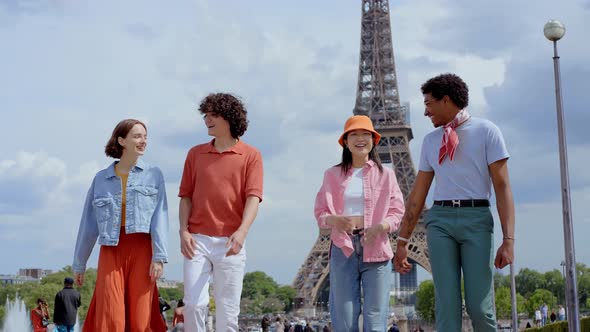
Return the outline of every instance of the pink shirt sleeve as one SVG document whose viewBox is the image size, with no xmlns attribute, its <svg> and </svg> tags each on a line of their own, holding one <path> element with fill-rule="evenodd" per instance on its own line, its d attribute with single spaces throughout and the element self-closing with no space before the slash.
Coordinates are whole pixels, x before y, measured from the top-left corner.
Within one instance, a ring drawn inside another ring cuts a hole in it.
<svg viewBox="0 0 590 332">
<path fill-rule="evenodd" d="M 390 232 L 394 232 L 398 230 L 400 226 L 402 217 L 405 212 L 405 207 L 403 199 L 403 195 L 397 181 L 396 175 L 393 171 L 391 174 L 391 190 L 389 208 L 386 217 L 384 221 L 388 224 L 390 228 Z"/>
<path fill-rule="evenodd" d="M 327 217 L 333 214 L 333 208 L 332 212 L 329 206 L 327 197 L 331 194 L 328 188 L 330 187 L 329 182 L 329 175 L 327 170 L 324 174 L 324 179 L 321 187 L 316 197 L 314 210 L 314 214 L 318 223 L 318 226 L 323 229 L 329 229 L 332 227 L 326 223 Z"/>
</svg>

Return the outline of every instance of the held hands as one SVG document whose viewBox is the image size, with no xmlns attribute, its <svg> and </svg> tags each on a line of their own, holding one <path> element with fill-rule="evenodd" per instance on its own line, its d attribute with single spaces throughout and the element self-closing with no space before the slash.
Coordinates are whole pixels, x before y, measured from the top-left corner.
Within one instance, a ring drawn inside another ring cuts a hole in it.
<svg viewBox="0 0 590 332">
<path fill-rule="evenodd" d="M 188 230 L 182 230 L 178 233 L 180 233 L 180 242 L 181 252 L 185 258 L 190 259 L 194 256 L 194 253 L 196 249 L 197 244 L 191 234 Z"/>
<path fill-rule="evenodd" d="M 412 266 L 408 261 L 407 256 L 408 255 L 407 250 L 407 244 L 403 245 L 402 245 L 398 242 L 397 248 L 394 257 L 394 266 L 396 271 L 402 274 L 408 273 L 411 270 Z"/>
<path fill-rule="evenodd" d="M 247 233 L 247 232 L 239 229 L 231 235 L 227 243 L 226 244 L 226 248 L 230 248 L 229 249 L 226 254 L 226 257 L 238 254 L 241 250 L 243 246 Z"/>
<path fill-rule="evenodd" d="M 496 268 L 501 269 L 508 265 L 513 263 L 514 257 L 514 239 L 505 239 L 502 244 L 498 249 L 495 259 L 495 264 L 494 264 Z"/>
<path fill-rule="evenodd" d="M 163 263 L 161 262 L 152 262 L 150 266 L 150 268 L 149 275 L 152 281 L 153 283 L 163 275 Z"/>
<path fill-rule="evenodd" d="M 84 273 L 75 273 L 74 276 L 75 281 L 76 285 L 82 287 L 84 283 L 84 279 L 85 275 Z"/>
</svg>

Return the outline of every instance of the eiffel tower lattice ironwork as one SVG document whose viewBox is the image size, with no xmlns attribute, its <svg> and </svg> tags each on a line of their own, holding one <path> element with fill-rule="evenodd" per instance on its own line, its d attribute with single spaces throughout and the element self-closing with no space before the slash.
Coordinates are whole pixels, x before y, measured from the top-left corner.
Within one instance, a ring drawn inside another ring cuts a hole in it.
<svg viewBox="0 0 590 332">
<path fill-rule="evenodd" d="M 404 197 L 407 197 L 414 183 L 416 174 L 409 150 L 409 142 L 413 137 L 409 119 L 409 104 L 400 104 L 393 49 L 388 0 L 362 0 L 362 9 L 360 55 L 356 101 L 353 113 L 357 115 L 366 115 L 370 117 L 376 130 L 382 135 L 377 151 L 383 164 L 392 164 Z M 327 303 L 327 287 L 329 279 L 329 266 L 328 259 L 330 247 L 330 230 L 320 230 L 320 233 L 311 251 L 306 258 L 295 279 L 293 285 L 297 292 L 294 307 L 299 308 L 312 308 L 322 303 Z M 415 229 L 408 247 L 408 257 L 430 272 L 424 225 L 420 222 Z M 390 234 L 390 241 L 395 253 L 397 234 Z"/>
</svg>

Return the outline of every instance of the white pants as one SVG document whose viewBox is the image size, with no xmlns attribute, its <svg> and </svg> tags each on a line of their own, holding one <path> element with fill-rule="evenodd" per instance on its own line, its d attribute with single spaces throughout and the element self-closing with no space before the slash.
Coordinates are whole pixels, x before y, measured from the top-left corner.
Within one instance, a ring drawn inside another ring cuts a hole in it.
<svg viewBox="0 0 590 332">
<path fill-rule="evenodd" d="M 215 331 L 238 332 L 238 317 L 240 310 L 240 301 L 245 268 L 246 254 L 245 245 L 237 255 L 226 257 L 228 237 L 213 237 L 200 234 L 192 234 L 193 238 L 198 244 L 192 259 L 184 258 L 184 300 L 185 304 L 184 315 L 184 328 L 186 332 L 205 332 L 209 300 L 209 284 L 212 280 L 216 312 L 216 318 Z"/>
</svg>

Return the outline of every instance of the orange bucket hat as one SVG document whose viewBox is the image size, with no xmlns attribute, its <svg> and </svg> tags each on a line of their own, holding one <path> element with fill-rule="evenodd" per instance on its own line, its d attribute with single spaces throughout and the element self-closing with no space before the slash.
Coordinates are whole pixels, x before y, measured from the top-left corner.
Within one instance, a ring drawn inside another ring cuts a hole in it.
<svg viewBox="0 0 590 332">
<path fill-rule="evenodd" d="M 372 122 L 368 116 L 362 115 L 355 115 L 348 118 L 344 126 L 344 130 L 338 141 L 340 145 L 344 147 L 344 136 L 349 132 L 355 130 L 361 129 L 366 130 L 373 133 L 374 137 L 373 141 L 375 146 L 377 145 L 380 140 L 381 136 L 374 128 Z"/>
</svg>

